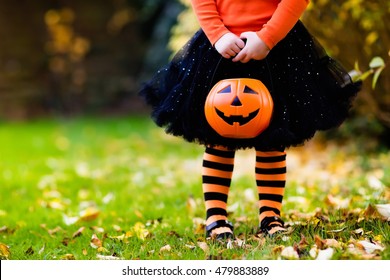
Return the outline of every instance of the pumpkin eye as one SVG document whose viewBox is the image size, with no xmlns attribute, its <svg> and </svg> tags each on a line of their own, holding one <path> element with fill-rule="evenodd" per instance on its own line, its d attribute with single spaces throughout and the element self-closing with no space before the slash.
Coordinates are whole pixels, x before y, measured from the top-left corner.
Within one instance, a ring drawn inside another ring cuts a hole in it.
<svg viewBox="0 0 390 280">
<path fill-rule="evenodd" d="M 257 92 L 247 86 L 246 85 L 243 92 L 245 93 L 252 94 L 259 94 Z"/>
<path fill-rule="evenodd" d="M 218 93 L 231 93 L 231 86 L 230 85 L 226 87 L 219 91 Z"/>
</svg>

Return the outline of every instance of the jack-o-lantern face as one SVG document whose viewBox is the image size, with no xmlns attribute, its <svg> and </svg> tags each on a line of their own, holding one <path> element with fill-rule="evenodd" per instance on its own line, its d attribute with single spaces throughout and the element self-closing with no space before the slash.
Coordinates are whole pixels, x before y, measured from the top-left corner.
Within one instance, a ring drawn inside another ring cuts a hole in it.
<svg viewBox="0 0 390 280">
<path fill-rule="evenodd" d="M 224 137 L 231 138 L 254 138 L 267 128 L 271 119 L 273 110 L 273 103 L 272 98 L 268 90 L 262 82 L 255 79 L 243 78 L 241 79 L 229 79 L 219 81 L 211 90 L 205 102 L 205 115 L 208 122 L 213 129 L 219 134 Z"/>
</svg>

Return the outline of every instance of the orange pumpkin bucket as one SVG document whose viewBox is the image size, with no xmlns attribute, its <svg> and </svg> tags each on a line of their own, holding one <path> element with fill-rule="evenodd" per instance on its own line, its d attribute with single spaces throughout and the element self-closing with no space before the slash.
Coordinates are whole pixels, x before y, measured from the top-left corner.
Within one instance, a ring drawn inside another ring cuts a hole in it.
<svg viewBox="0 0 390 280">
<path fill-rule="evenodd" d="M 257 136 L 267 128 L 271 120 L 273 109 L 273 100 L 266 86 L 259 80 L 247 78 L 239 78 L 235 79 L 227 79 L 219 81 L 211 90 L 208 95 L 205 104 L 205 115 L 208 122 L 213 129 L 220 135 L 227 138 L 253 138 Z"/>
</svg>

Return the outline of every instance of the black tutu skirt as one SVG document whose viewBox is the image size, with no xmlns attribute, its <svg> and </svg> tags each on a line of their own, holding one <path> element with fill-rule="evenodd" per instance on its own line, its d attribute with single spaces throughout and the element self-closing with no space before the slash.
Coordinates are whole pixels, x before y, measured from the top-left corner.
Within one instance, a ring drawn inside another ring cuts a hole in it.
<svg viewBox="0 0 390 280">
<path fill-rule="evenodd" d="M 152 118 L 158 126 L 165 127 L 167 133 L 182 137 L 188 141 L 210 146 L 219 145 L 233 149 L 248 148 L 254 147 L 261 150 L 278 150 L 293 146 L 301 145 L 307 140 L 313 137 L 316 131 L 329 129 L 338 126 L 346 119 L 353 100 L 361 86 L 360 82 L 354 83 L 346 70 L 336 61 L 328 56 L 321 45 L 311 36 L 302 23 L 298 22 L 285 38 L 275 46 L 264 60 L 252 60 L 247 63 L 233 62 L 229 59 L 225 59 L 213 48 L 202 30 L 198 31 L 189 41 L 174 57 L 170 63 L 158 71 L 151 80 L 145 83 L 142 87 L 140 93 L 152 108 Z M 204 106 L 207 95 L 214 84 L 223 79 L 230 78 L 253 78 L 262 81 L 269 90 L 274 101 L 274 111 L 269 127 L 255 138 L 245 139 L 226 138 L 219 135 L 209 126 L 204 113 Z"/>
</svg>

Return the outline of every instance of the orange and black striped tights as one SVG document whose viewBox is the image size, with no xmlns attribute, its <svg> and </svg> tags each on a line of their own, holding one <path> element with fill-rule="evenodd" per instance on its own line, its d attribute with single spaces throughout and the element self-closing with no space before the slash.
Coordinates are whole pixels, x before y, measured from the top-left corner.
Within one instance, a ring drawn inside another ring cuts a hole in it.
<svg viewBox="0 0 390 280">
<path fill-rule="evenodd" d="M 204 154 L 203 161 L 202 176 L 203 190 L 206 209 L 206 226 L 219 221 L 227 221 L 227 203 L 232 176 L 233 175 L 235 151 L 218 146 L 219 147 L 207 147 Z M 280 217 L 286 179 L 286 151 L 264 151 L 256 150 L 256 163 L 255 168 L 256 182 L 259 200 L 258 202 L 259 208 L 259 223 L 268 218 Z M 221 234 L 227 232 L 232 232 L 231 228 L 225 227 L 214 228 L 212 234 Z M 275 231 L 284 229 L 276 226 Z"/>
</svg>

